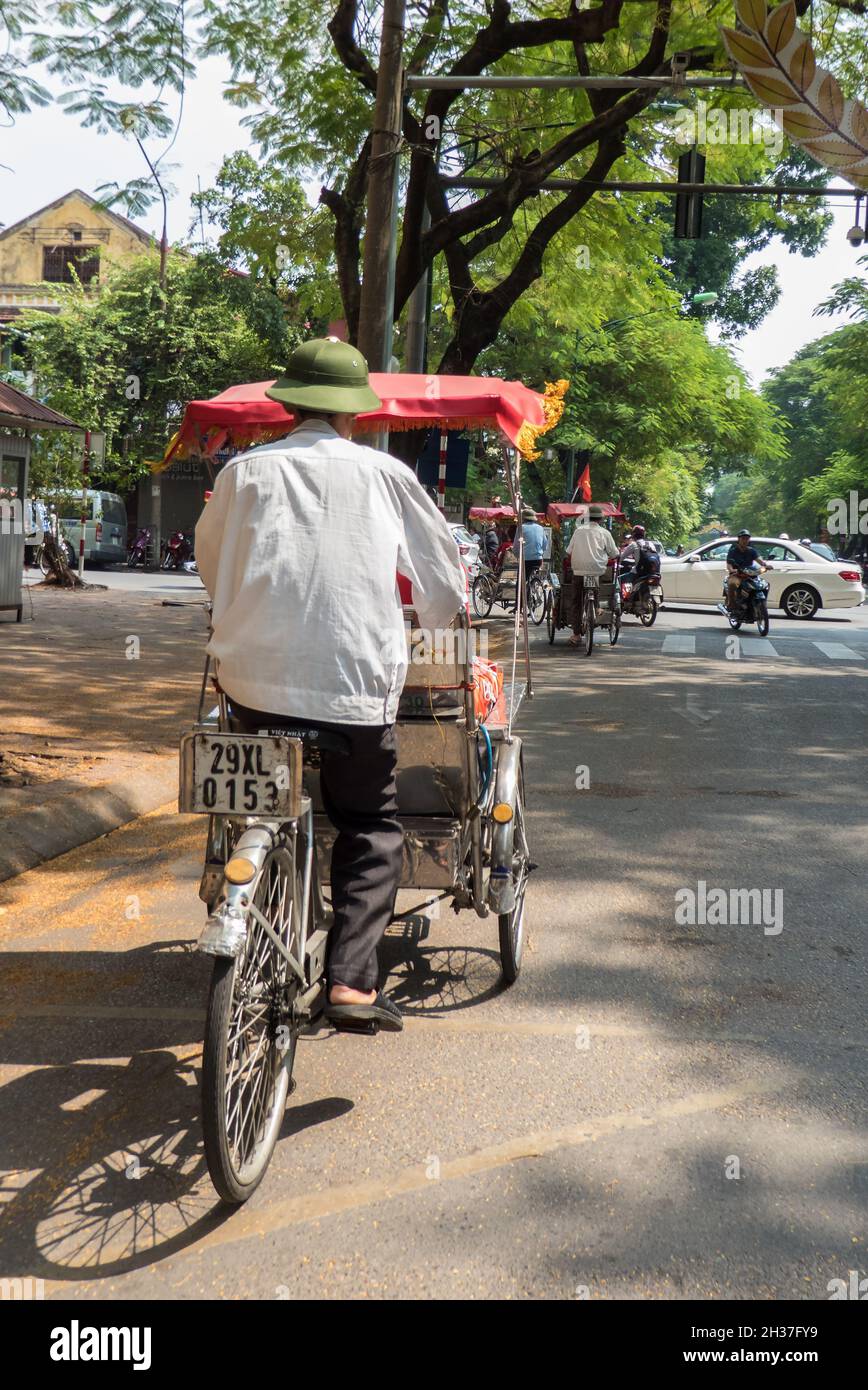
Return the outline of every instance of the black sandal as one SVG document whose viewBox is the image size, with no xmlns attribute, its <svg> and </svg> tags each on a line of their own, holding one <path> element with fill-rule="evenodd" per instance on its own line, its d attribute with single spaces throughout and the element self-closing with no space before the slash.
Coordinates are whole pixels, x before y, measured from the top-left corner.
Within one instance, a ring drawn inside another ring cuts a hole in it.
<svg viewBox="0 0 868 1390">
<path fill-rule="evenodd" d="M 401 1013 L 397 1006 L 380 991 L 372 1004 L 326 1004 L 325 1016 L 338 1031 L 375 1035 L 380 1030 L 391 1032 L 400 1032 L 403 1028 L 403 1021 Z"/>
</svg>

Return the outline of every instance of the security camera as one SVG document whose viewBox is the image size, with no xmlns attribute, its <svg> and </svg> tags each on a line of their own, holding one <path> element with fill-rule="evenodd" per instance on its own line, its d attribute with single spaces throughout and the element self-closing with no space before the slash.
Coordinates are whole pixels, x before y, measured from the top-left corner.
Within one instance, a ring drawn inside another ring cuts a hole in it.
<svg viewBox="0 0 868 1390">
<path fill-rule="evenodd" d="M 860 246 L 866 237 L 865 230 L 857 223 L 852 226 L 846 233 L 847 240 L 852 246 L 856 247 Z"/>
</svg>

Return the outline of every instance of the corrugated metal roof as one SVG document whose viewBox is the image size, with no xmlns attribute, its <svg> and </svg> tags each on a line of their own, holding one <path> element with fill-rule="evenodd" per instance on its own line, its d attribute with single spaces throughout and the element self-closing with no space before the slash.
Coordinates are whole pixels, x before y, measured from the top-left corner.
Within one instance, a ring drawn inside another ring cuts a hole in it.
<svg viewBox="0 0 868 1390">
<path fill-rule="evenodd" d="M 11 385 L 0 381 L 0 425 L 24 425 L 47 428 L 68 428 L 79 430 L 83 428 L 65 416 L 32 398 Z"/>
</svg>

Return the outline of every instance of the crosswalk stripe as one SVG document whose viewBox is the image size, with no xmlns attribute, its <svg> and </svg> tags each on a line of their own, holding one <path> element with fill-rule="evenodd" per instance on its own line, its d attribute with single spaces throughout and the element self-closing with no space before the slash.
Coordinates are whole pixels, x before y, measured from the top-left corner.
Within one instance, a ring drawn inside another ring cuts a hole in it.
<svg viewBox="0 0 868 1390">
<path fill-rule="evenodd" d="M 779 654 L 769 639 L 759 638 L 740 638 L 740 650 L 745 654 L 751 656 L 771 656 L 776 658 Z"/>
<path fill-rule="evenodd" d="M 670 634 L 664 638 L 662 649 L 664 653 L 695 655 L 696 640 L 695 636 Z"/>
<path fill-rule="evenodd" d="M 819 642 L 814 641 L 813 645 L 831 660 L 864 660 L 862 655 L 844 644 Z"/>
</svg>

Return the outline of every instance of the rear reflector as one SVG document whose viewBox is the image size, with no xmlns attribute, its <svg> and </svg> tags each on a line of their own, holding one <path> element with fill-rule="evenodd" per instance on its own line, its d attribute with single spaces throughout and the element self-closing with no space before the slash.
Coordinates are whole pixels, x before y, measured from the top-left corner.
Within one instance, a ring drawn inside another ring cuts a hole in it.
<svg viewBox="0 0 868 1390">
<path fill-rule="evenodd" d="M 97 521 L 95 531 L 95 539 L 97 543 L 101 542 L 102 538 L 102 523 Z"/>
<path fill-rule="evenodd" d="M 862 578 L 861 572 L 849 570 L 845 570 L 843 571 L 839 571 L 839 576 L 844 580 L 848 582 L 860 582 Z"/>
</svg>

